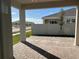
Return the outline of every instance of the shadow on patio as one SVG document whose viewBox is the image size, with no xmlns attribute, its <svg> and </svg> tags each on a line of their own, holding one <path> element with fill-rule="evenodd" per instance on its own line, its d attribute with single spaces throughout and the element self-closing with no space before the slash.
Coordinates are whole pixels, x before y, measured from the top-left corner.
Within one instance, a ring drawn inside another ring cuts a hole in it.
<svg viewBox="0 0 79 59">
<path fill-rule="evenodd" d="M 61 59 L 59 57 L 55 56 L 48 52 L 32 44 L 26 41 L 25 42 L 21 42 L 23 43 L 31 48 L 42 55 L 48 59 Z"/>
</svg>

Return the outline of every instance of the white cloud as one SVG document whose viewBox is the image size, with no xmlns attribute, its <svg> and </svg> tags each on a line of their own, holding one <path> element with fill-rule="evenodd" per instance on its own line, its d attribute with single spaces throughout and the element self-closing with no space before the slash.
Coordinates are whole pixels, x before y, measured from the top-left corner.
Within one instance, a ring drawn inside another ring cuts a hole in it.
<svg viewBox="0 0 79 59">
<path fill-rule="evenodd" d="M 34 22 L 36 24 L 43 24 L 43 20 L 41 19 L 29 18 L 24 19 L 29 22 Z M 12 22 L 17 21 L 19 21 L 19 17 L 15 17 L 15 19 L 13 16 L 12 21 Z"/>
<path fill-rule="evenodd" d="M 26 18 L 26 21 L 33 22 L 36 24 L 42 24 L 43 22 L 43 20 L 41 19 L 30 18 Z"/>
<path fill-rule="evenodd" d="M 12 12 L 12 15 L 16 15 L 17 13 L 16 12 Z"/>
<path fill-rule="evenodd" d="M 19 19 L 19 17 L 15 18 L 12 18 L 12 22 L 20 20 Z"/>
</svg>

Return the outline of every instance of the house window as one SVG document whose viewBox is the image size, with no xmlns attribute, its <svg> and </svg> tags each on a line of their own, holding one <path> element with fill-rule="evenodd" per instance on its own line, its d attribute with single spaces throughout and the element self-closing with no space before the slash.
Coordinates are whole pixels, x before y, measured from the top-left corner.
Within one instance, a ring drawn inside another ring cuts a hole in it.
<svg viewBox="0 0 79 59">
<path fill-rule="evenodd" d="M 70 19 L 67 19 L 67 23 L 70 23 Z"/>
<path fill-rule="evenodd" d="M 57 24 L 57 21 L 55 21 L 55 24 Z"/>
<path fill-rule="evenodd" d="M 73 24 L 75 21 L 75 19 L 72 19 Z"/>
<path fill-rule="evenodd" d="M 48 24 L 48 20 L 45 20 L 45 24 Z"/>
<path fill-rule="evenodd" d="M 54 21 L 50 22 L 53 24 L 56 22 Z"/>
<path fill-rule="evenodd" d="M 50 21 L 50 24 L 57 24 L 57 21 Z"/>
</svg>

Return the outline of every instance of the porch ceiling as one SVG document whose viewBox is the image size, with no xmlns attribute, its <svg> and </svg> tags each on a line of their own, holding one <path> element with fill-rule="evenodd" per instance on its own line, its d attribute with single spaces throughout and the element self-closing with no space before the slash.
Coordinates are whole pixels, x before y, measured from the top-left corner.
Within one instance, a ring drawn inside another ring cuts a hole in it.
<svg viewBox="0 0 79 59">
<path fill-rule="evenodd" d="M 17 8 L 18 8 L 22 7 L 20 8 L 31 9 L 42 8 L 55 7 L 59 7 L 68 6 L 79 5 L 79 1 L 77 0 L 11 0 L 12 7 L 13 6 Z"/>
</svg>

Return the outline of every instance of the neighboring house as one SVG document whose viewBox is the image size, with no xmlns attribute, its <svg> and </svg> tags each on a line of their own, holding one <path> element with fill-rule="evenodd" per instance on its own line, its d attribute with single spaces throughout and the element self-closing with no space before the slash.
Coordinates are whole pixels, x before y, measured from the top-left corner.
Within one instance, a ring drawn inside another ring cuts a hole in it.
<svg viewBox="0 0 79 59">
<path fill-rule="evenodd" d="M 73 23 L 75 22 L 76 16 L 76 10 L 77 9 L 74 8 L 64 11 L 63 19 L 64 18 L 63 20 L 64 24 Z M 59 24 L 60 22 L 61 16 L 61 12 L 60 12 L 58 13 L 57 13 L 46 16 L 43 17 L 43 24 Z"/>
<path fill-rule="evenodd" d="M 74 8 L 71 9 L 63 11 L 64 15 L 63 13 L 62 25 L 61 22 L 61 17 L 62 13 L 61 12 L 53 14 L 46 16 L 43 17 L 43 24 L 36 24 L 32 25 L 32 33 L 35 35 L 75 35 L 75 27 L 76 13 L 76 9 Z"/>
<path fill-rule="evenodd" d="M 14 27 L 19 28 L 20 24 L 19 21 L 15 21 L 17 22 L 12 22 L 12 27 Z M 33 24 L 35 23 L 31 22 L 26 22 L 26 28 L 28 25 L 28 27 L 32 25 Z"/>
</svg>

